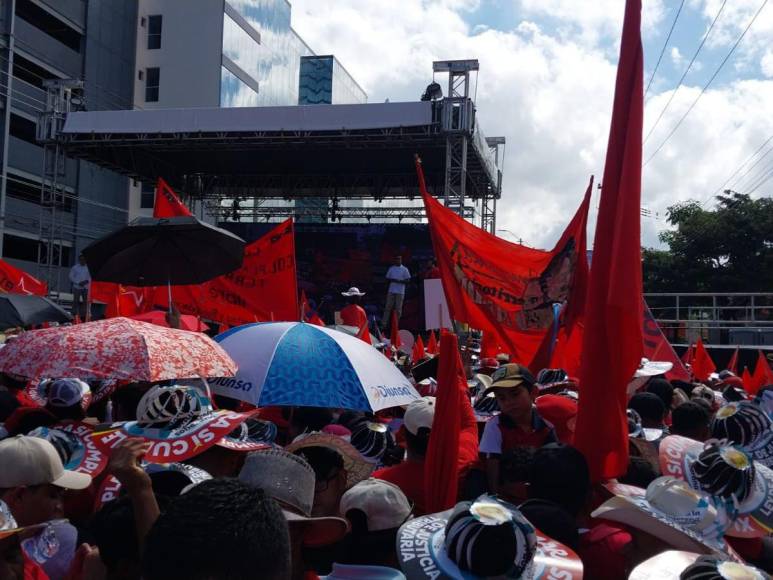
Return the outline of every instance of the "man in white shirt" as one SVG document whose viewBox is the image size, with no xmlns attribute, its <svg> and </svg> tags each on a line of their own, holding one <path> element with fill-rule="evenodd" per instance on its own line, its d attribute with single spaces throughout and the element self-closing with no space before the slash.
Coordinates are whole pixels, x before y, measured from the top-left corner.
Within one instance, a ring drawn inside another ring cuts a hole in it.
<svg viewBox="0 0 773 580">
<path fill-rule="evenodd" d="M 76 264 L 70 269 L 69 276 L 73 289 L 73 308 L 72 312 L 73 316 L 79 316 L 82 320 L 86 320 L 86 312 L 89 288 L 91 280 L 85 257 L 81 254 Z"/>
<path fill-rule="evenodd" d="M 406 286 L 411 277 L 408 269 L 402 263 L 402 256 L 396 255 L 394 259 L 394 264 L 389 269 L 386 275 L 386 279 L 390 282 L 387 296 L 385 309 L 382 321 L 382 328 L 388 328 L 390 321 L 392 309 L 396 312 L 397 319 L 399 320 L 401 316 Z"/>
</svg>

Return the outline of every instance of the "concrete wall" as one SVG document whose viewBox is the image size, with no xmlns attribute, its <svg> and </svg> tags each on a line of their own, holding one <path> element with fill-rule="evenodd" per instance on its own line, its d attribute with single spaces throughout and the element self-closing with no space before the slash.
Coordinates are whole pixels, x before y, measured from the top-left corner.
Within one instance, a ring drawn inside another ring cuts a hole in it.
<svg viewBox="0 0 773 580">
<path fill-rule="evenodd" d="M 134 101 L 137 108 L 148 109 L 175 107 L 218 107 L 220 98 L 220 75 L 222 43 L 223 0 L 140 0 L 137 21 L 137 41 L 135 71 Z M 158 102 L 145 102 L 145 80 L 138 80 L 138 72 L 149 67 L 160 67 L 160 89 Z M 147 22 L 142 26 L 142 17 L 163 15 L 161 49 L 147 50 Z"/>
</svg>

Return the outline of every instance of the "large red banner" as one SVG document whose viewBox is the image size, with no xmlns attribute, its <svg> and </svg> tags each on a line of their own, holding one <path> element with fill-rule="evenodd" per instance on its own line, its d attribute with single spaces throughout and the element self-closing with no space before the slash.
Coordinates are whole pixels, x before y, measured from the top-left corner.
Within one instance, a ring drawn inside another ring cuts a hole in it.
<svg viewBox="0 0 773 580">
<path fill-rule="evenodd" d="M 534 367 L 535 372 L 547 365 L 554 343 L 555 304 L 562 305 L 561 334 L 571 334 L 571 326 L 581 322 L 585 301 L 585 289 L 588 267 L 586 256 L 586 227 L 591 188 L 587 190 L 580 208 L 551 252 L 508 242 L 471 224 L 430 196 L 426 190 L 421 165 L 417 162 L 420 187 L 428 217 L 432 240 L 450 313 L 453 319 L 463 322 L 494 336 L 498 344 L 511 354 L 512 360 Z"/>
<path fill-rule="evenodd" d="M 13 266 L 7 262 L 0 260 L 0 292 L 45 296 L 47 295 L 47 285 L 43 282 L 28 274 L 20 269 Z"/>
<path fill-rule="evenodd" d="M 288 219 L 245 248 L 243 265 L 235 271 L 200 285 L 172 287 L 172 298 L 181 313 L 195 315 L 231 326 L 259 321 L 298 320 L 297 285 L 295 259 L 294 229 L 292 219 Z M 158 287 L 154 295 L 153 304 L 168 308 L 168 288 Z"/>
</svg>

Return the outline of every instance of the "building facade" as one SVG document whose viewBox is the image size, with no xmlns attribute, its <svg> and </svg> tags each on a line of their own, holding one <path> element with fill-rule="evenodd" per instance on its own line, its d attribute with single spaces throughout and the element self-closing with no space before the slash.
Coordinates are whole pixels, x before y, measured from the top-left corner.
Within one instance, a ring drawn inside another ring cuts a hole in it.
<svg viewBox="0 0 773 580">
<path fill-rule="evenodd" d="M 83 88 L 77 91 L 77 106 L 91 110 L 132 108 L 133 80 L 137 3 L 131 0 L 1 0 L 0 5 L 0 82 L 2 170 L 0 177 L 0 240 L 2 257 L 32 274 L 45 279 L 53 291 L 69 292 L 68 270 L 84 246 L 126 222 L 128 213 L 128 179 L 83 161 L 63 159 L 57 173 L 56 208 L 41 205 L 41 193 L 47 172 L 43 169 L 46 151 L 36 138 L 38 120 L 47 105 L 47 84 L 58 79 L 79 79 Z"/>
<path fill-rule="evenodd" d="M 318 56 L 291 27 L 291 5 L 285 0 L 139 0 L 136 36 L 136 70 L 134 90 L 135 107 L 143 109 L 194 107 L 248 107 L 317 104 L 365 103 L 367 99 L 365 92 L 333 56 Z M 148 215 L 153 211 L 154 183 L 132 187 L 130 195 L 130 216 Z M 195 207 L 197 216 L 206 219 L 202 207 Z"/>
</svg>

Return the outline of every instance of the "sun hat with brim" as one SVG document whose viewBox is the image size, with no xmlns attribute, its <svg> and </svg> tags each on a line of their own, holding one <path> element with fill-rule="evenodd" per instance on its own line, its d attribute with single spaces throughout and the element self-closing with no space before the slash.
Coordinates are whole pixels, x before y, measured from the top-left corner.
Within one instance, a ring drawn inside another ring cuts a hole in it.
<svg viewBox="0 0 773 580">
<path fill-rule="evenodd" d="M 314 499 L 315 475 L 313 469 L 302 457 L 281 449 L 273 449 L 248 454 L 238 478 L 242 482 L 252 487 L 263 489 L 265 493 L 279 503 L 289 525 L 304 525 L 303 541 L 305 546 L 318 547 L 336 543 L 345 536 L 349 528 L 348 521 L 339 517 L 312 517 L 311 513 Z"/>
<path fill-rule="evenodd" d="M 659 450 L 660 467 L 662 472 L 686 481 L 693 489 L 705 491 L 720 501 L 728 502 L 737 513 L 733 522 L 726 532 L 728 536 L 747 538 L 767 537 L 773 529 L 773 515 L 767 506 L 773 504 L 773 470 L 756 461 L 752 461 L 742 449 L 726 445 L 716 445 L 717 441 L 704 443 L 676 435 L 672 435 L 661 440 Z M 740 494 L 746 497 L 741 501 L 727 499 L 728 494 Z M 751 475 L 750 485 L 746 480 Z"/>
<path fill-rule="evenodd" d="M 536 381 L 529 369 L 522 365 L 517 363 L 510 363 L 501 366 L 492 373 L 491 378 L 491 386 L 485 392 L 486 395 L 494 389 L 501 388 L 514 388 L 523 385 L 530 391 L 535 385 Z"/>
<path fill-rule="evenodd" d="M 344 296 L 347 297 L 358 296 L 360 297 L 365 295 L 366 293 L 365 292 L 361 292 L 357 287 L 350 287 L 347 291 L 340 293 Z"/>
<path fill-rule="evenodd" d="M 335 451 L 343 458 L 344 468 L 347 472 L 347 489 L 368 478 L 372 472 L 374 465 L 366 461 L 354 446 L 341 437 L 328 433 L 315 432 L 307 434 L 303 434 L 284 448 L 289 452 L 296 454 L 302 453 L 303 449 L 311 447 L 325 447 Z"/>
<path fill-rule="evenodd" d="M 667 550 L 638 564 L 629 575 L 628 580 L 650 580 L 654 579 L 667 580 L 679 580 L 680 573 L 697 560 L 700 556 L 700 554 L 693 552 L 674 550 Z"/>
<path fill-rule="evenodd" d="M 516 507 L 496 499 L 484 496 L 473 502 L 462 502 L 453 509 L 409 520 L 399 529 L 396 541 L 399 564 L 406 576 L 412 580 L 425 578 L 438 579 L 469 580 L 494 576 L 509 579 L 535 580 L 548 577 L 581 578 L 583 567 L 580 558 L 569 548 L 539 532 L 526 519 Z M 484 568 L 504 566 L 509 567 L 503 574 L 494 574 Z M 512 518 L 508 521 L 504 514 Z M 506 542 L 508 550 L 503 549 Z"/>
<path fill-rule="evenodd" d="M 80 490 L 87 488 L 92 482 L 91 476 L 73 471 L 66 470 L 56 449 L 49 441 L 39 438 L 19 435 L 0 441 L 0 488 L 5 489 L 22 486 L 49 484 L 67 489 Z"/>
<path fill-rule="evenodd" d="M 651 377 L 665 374 L 672 370 L 673 366 L 673 362 L 661 361 L 652 361 L 642 357 L 639 368 L 635 371 L 634 376 L 636 378 Z"/>
</svg>

